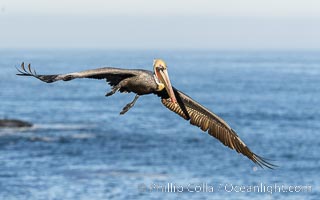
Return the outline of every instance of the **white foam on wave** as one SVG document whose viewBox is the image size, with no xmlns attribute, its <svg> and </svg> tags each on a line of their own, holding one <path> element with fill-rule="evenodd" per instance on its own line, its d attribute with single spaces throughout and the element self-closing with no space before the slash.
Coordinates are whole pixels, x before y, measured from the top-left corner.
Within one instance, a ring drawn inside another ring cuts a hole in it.
<svg viewBox="0 0 320 200">
<path fill-rule="evenodd" d="M 28 131 L 33 129 L 33 127 L 15 127 L 11 128 L 12 127 L 8 128 L 1 128 L 0 131 L 0 136 L 3 136 L 10 135 L 23 132 Z"/>
<path fill-rule="evenodd" d="M 58 141 L 58 138 L 54 137 L 44 136 L 34 136 L 30 137 L 30 140 L 33 141 L 50 142 L 53 142 Z"/>
<path fill-rule="evenodd" d="M 80 133 L 78 134 L 74 134 L 70 136 L 71 138 L 78 139 L 84 139 L 93 138 L 96 136 L 94 134 L 84 133 Z"/>
<path fill-rule="evenodd" d="M 62 139 L 72 140 L 75 139 L 73 140 L 79 139 L 77 140 L 93 138 L 96 136 L 94 134 L 84 133 L 79 133 L 81 134 L 76 134 L 60 136 L 46 136 L 34 135 L 28 136 L 29 140 L 31 141 L 38 142 L 36 141 L 47 142 L 56 142 Z"/>
<path fill-rule="evenodd" d="M 56 124 L 35 124 L 31 127 L 25 127 L 1 128 L 0 131 L 0 137 L 2 136 L 9 135 L 18 134 L 26 132 L 32 132 L 36 130 L 79 130 L 88 129 L 96 127 L 96 125 L 90 124 L 64 124 L 58 123 Z M 75 138 L 85 138 L 94 137 L 87 134 L 78 134 L 73 137 Z"/>
<path fill-rule="evenodd" d="M 59 123 L 55 124 L 37 124 L 33 126 L 36 129 L 42 129 L 59 130 L 72 130 L 87 129 L 96 127 L 95 125 L 91 124 L 64 124 Z"/>
</svg>

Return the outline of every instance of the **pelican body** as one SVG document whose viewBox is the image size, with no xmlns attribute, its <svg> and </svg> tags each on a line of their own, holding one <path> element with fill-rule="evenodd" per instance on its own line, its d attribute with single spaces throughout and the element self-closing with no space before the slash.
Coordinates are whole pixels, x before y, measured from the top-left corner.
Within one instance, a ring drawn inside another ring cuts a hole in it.
<svg viewBox="0 0 320 200">
<path fill-rule="evenodd" d="M 105 95 L 110 96 L 118 92 L 132 92 L 136 94 L 135 98 L 123 108 L 120 114 L 124 114 L 131 108 L 132 108 L 140 96 L 150 94 L 154 94 L 160 97 L 162 104 L 170 110 L 176 113 L 185 119 L 190 121 L 190 124 L 197 126 L 202 130 L 208 133 L 230 148 L 244 155 L 261 167 L 274 168 L 275 166 L 263 158 L 252 152 L 231 127 L 222 119 L 187 95 L 173 87 L 172 87 L 167 70 L 167 65 L 162 59 L 155 59 L 153 63 L 154 72 L 140 69 L 124 69 L 109 67 L 95 69 L 65 74 L 53 75 L 38 75 L 34 70 L 33 72 L 29 63 L 27 70 L 22 62 L 21 69 L 18 69 L 20 76 L 32 76 L 42 81 L 49 83 L 61 80 L 68 81 L 78 78 L 82 78 L 105 79 L 112 86 L 112 90 Z"/>
</svg>

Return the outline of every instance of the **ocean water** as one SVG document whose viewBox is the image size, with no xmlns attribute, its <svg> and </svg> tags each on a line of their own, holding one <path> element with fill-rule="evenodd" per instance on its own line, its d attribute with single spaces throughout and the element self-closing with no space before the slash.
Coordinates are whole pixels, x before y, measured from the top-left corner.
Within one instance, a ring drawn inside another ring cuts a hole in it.
<svg viewBox="0 0 320 200">
<path fill-rule="evenodd" d="M 0 118 L 16 118 L 33 122 L 35 127 L 22 129 L 0 129 L 0 199 L 53 199 L 77 200 L 98 199 L 289 199 L 320 199 L 320 193 L 320 102 L 320 52 L 312 51 L 147 51 L 75 50 L 0 50 Z M 273 170 L 259 168 L 245 157 L 226 147 L 214 138 L 198 129 L 164 107 L 159 98 L 153 95 L 140 97 L 135 106 L 123 116 L 118 115 L 123 107 L 134 98 L 134 94 L 116 94 L 110 97 L 103 96 L 111 89 L 103 80 L 92 80 L 86 79 L 47 84 L 33 78 L 16 76 L 16 69 L 22 61 L 31 64 L 38 74 L 51 74 L 71 72 L 105 66 L 109 66 L 152 70 L 152 62 L 154 58 L 163 58 L 167 63 L 172 84 L 223 118 L 233 127 L 248 146 L 257 154 L 270 159 L 279 167 Z"/>
</svg>

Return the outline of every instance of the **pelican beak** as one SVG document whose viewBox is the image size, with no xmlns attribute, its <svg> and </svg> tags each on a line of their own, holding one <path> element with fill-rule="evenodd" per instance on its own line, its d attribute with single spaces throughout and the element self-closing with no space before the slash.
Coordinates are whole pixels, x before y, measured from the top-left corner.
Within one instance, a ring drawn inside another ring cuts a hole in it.
<svg viewBox="0 0 320 200">
<path fill-rule="evenodd" d="M 165 88 L 171 100 L 171 102 L 176 103 L 177 103 L 177 101 L 171 84 L 168 73 L 166 69 L 159 71 L 160 75 L 159 77 L 161 81 L 165 86 Z"/>
</svg>

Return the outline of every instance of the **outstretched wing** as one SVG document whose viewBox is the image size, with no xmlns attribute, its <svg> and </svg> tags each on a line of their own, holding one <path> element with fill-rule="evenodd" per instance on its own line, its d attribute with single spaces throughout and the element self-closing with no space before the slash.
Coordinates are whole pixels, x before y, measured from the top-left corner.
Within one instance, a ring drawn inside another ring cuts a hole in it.
<svg viewBox="0 0 320 200">
<path fill-rule="evenodd" d="M 102 79 L 106 79 L 107 82 L 112 86 L 114 86 L 118 84 L 121 80 L 137 75 L 138 72 L 136 70 L 124 69 L 114 68 L 108 67 L 100 68 L 78 72 L 70 73 L 66 74 L 48 75 L 38 75 L 35 70 L 32 70 L 30 64 L 28 64 L 28 68 L 26 69 L 24 65 L 24 63 L 21 64 L 21 69 L 17 69 L 20 73 L 16 75 L 25 76 L 32 76 L 38 79 L 47 83 L 50 83 L 61 80 L 65 81 L 69 81 L 78 78 L 85 78 Z"/>
<path fill-rule="evenodd" d="M 190 120 L 190 124 L 197 126 L 203 130 L 205 133 L 207 130 L 210 135 L 216 138 L 220 141 L 226 146 L 237 151 L 237 152 L 242 154 L 246 156 L 255 163 L 262 167 L 275 168 L 273 167 L 277 167 L 256 154 L 252 152 L 236 133 L 225 121 L 209 110 L 182 92 L 174 88 L 175 95 L 178 103 L 172 103 L 169 98 L 167 98 L 166 94 L 157 94 L 162 97 L 161 101 L 167 108 L 176 113 L 185 119 Z"/>
</svg>

